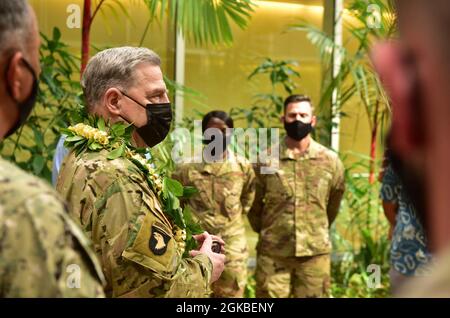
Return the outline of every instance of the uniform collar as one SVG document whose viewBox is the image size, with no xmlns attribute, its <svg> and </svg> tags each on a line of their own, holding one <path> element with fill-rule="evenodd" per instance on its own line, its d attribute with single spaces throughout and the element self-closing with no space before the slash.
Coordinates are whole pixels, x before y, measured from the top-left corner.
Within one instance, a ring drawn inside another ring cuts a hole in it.
<svg viewBox="0 0 450 318">
<path fill-rule="evenodd" d="M 200 171 L 205 172 L 209 174 L 215 174 L 219 175 L 220 174 L 223 167 L 225 167 L 224 163 L 239 164 L 239 158 L 233 151 L 227 150 L 227 158 L 225 159 L 221 162 L 205 163 L 201 163 Z M 219 166 L 219 170 L 217 170 L 218 165 Z"/>
<path fill-rule="evenodd" d="M 312 138 L 310 138 L 310 143 L 308 148 L 301 156 L 297 155 L 294 154 L 293 150 L 292 150 L 287 147 L 285 139 L 281 142 L 280 151 L 280 159 L 282 160 L 286 160 L 288 159 L 293 160 L 297 160 L 301 158 L 306 159 L 316 158 L 318 154 L 319 150 L 319 144 Z"/>
</svg>

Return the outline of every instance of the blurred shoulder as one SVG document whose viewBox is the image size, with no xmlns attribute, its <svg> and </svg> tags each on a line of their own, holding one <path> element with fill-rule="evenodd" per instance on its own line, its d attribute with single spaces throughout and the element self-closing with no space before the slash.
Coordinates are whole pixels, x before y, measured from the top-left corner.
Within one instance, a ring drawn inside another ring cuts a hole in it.
<svg viewBox="0 0 450 318">
<path fill-rule="evenodd" d="M 13 209 L 18 206 L 38 197 L 43 203 L 54 202 L 61 204 L 59 197 L 55 190 L 51 188 L 50 184 L 31 174 L 24 171 L 10 162 L 0 158 L 0 205 L 5 208 L 7 207 Z"/>
</svg>

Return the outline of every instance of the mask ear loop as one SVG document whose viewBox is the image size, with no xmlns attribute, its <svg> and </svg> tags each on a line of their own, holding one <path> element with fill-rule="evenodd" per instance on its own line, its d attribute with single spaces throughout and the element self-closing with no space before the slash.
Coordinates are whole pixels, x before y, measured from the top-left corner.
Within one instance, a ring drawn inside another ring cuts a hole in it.
<svg viewBox="0 0 450 318">
<path fill-rule="evenodd" d="M 147 108 L 143 106 L 138 102 L 131 97 L 129 96 L 120 89 L 118 89 L 121 93 L 123 95 L 131 100 L 140 106 L 146 109 Z M 137 127 L 133 124 L 135 123 L 131 121 L 121 115 L 118 116 L 121 118 L 130 125 Z"/>
<path fill-rule="evenodd" d="M 140 103 L 136 100 L 125 93 L 121 90 L 119 90 L 122 94 L 134 102 L 140 106 L 145 109 L 147 109 L 147 107 Z"/>
</svg>

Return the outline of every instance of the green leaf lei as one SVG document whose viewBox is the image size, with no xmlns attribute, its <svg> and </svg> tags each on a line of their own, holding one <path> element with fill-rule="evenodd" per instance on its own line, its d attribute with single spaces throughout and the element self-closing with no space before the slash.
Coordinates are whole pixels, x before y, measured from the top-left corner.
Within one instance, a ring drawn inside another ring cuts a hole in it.
<svg viewBox="0 0 450 318">
<path fill-rule="evenodd" d="M 87 118 L 88 124 L 80 123 L 61 130 L 67 137 L 64 144 L 66 147 L 74 150 L 77 156 L 84 151 L 91 151 L 96 152 L 106 149 L 109 153 L 106 159 L 113 160 L 122 157 L 128 159 L 138 167 L 145 175 L 148 183 L 163 204 L 164 211 L 172 220 L 174 224 L 174 236 L 180 250 L 185 256 L 189 256 L 189 251 L 196 248 L 197 244 L 192 235 L 201 233 L 203 229 L 193 220 L 189 205 L 183 208 L 180 203 L 180 199 L 186 199 L 197 193 L 196 189 L 192 187 L 185 187 L 177 181 L 166 176 L 164 171 L 159 171 L 152 167 L 151 161 L 146 159 L 142 155 L 146 150 L 133 147 L 130 141 L 133 128 L 133 126 L 120 122 L 112 125 L 105 122 L 103 118 L 95 117 L 91 116 Z"/>
</svg>

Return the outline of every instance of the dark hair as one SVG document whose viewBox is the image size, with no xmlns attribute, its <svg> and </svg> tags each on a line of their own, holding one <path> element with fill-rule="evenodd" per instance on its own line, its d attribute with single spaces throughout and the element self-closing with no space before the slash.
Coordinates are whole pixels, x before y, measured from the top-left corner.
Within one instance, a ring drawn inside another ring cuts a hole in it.
<svg viewBox="0 0 450 318">
<path fill-rule="evenodd" d="M 29 9 L 27 1 L 23 0 L 0 0 L 0 42 L 2 45 L 0 48 L 0 55 L 13 49 L 19 49 L 29 41 L 28 37 L 30 36 L 31 22 Z"/>
<path fill-rule="evenodd" d="M 234 124 L 232 119 L 226 112 L 222 111 L 215 110 L 208 113 L 203 117 L 202 124 L 202 132 L 204 133 L 207 128 L 209 122 L 212 118 L 216 118 L 222 120 L 229 128 L 233 128 Z"/>
<path fill-rule="evenodd" d="M 292 103 L 302 102 L 305 101 L 310 103 L 312 108 L 312 103 L 311 98 L 305 95 L 295 94 L 296 95 L 292 95 L 286 98 L 284 102 L 284 112 L 286 112 L 287 106 Z"/>
</svg>

